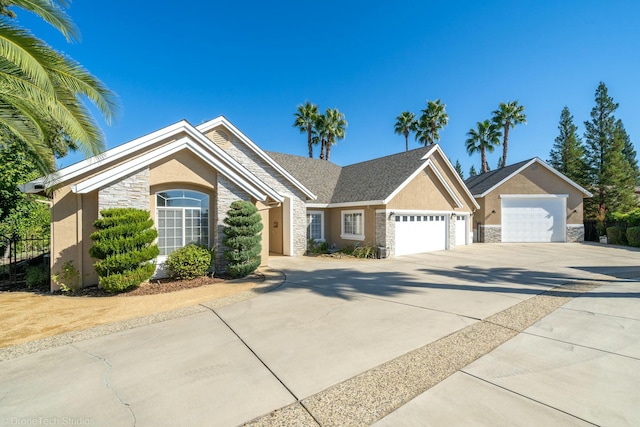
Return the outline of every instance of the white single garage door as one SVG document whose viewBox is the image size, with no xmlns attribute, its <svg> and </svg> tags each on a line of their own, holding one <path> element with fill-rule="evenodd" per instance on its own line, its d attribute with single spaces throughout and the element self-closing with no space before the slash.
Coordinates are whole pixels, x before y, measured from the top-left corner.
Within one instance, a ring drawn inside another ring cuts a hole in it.
<svg viewBox="0 0 640 427">
<path fill-rule="evenodd" d="M 506 197 L 501 199 L 502 215 L 502 242 L 564 242 L 566 238 L 565 213 L 566 197 Z"/>
<path fill-rule="evenodd" d="M 444 215 L 396 215 L 395 220 L 395 255 L 397 256 L 441 250 L 446 249 L 446 223 Z"/>
<path fill-rule="evenodd" d="M 468 229 L 466 218 L 469 218 L 465 216 L 458 215 L 456 216 L 455 231 L 455 245 L 466 245 L 466 237 L 468 233 L 469 227 Z"/>
</svg>

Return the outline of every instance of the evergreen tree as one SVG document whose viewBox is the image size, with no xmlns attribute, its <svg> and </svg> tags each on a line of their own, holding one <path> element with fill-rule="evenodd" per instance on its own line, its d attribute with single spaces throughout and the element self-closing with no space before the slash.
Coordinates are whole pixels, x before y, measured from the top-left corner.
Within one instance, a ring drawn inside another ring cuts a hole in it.
<svg viewBox="0 0 640 427">
<path fill-rule="evenodd" d="M 637 155 L 633 144 L 623 125 L 622 121 L 618 119 L 615 124 L 618 135 L 624 142 L 623 153 L 629 164 L 631 168 L 632 173 L 634 177 L 636 185 L 640 185 L 640 169 L 638 164 Z"/>
<path fill-rule="evenodd" d="M 228 249 L 224 251 L 224 256 L 229 262 L 226 271 L 231 277 L 243 277 L 255 271 L 261 262 L 261 232 L 263 228 L 260 215 L 257 209 L 251 202 L 238 200 L 232 203 L 224 221 L 227 226 L 223 228 L 224 237 L 222 242 Z"/>
<path fill-rule="evenodd" d="M 473 177 L 478 175 L 477 171 L 476 170 L 474 165 L 472 165 L 469 172 L 470 177 Z"/>
<path fill-rule="evenodd" d="M 464 176 L 461 164 L 460 164 L 459 160 L 456 160 L 455 169 L 456 171 L 460 177 L 460 178 L 464 180 Z"/>
<path fill-rule="evenodd" d="M 590 190 L 595 196 L 585 200 L 585 217 L 594 219 L 599 209 L 603 208 L 610 212 L 621 211 L 623 212 L 633 208 L 635 204 L 634 189 L 635 180 L 629 163 L 623 152 L 625 145 L 620 129 L 616 130 L 616 121 L 614 113 L 618 106 L 609 95 L 605 84 L 601 82 L 596 90 L 595 97 L 596 104 L 591 113 L 591 120 L 585 122 L 586 161 L 588 166 L 588 179 Z"/>
<path fill-rule="evenodd" d="M 158 246 L 154 242 L 158 235 L 148 211 L 132 208 L 113 208 L 100 211 L 102 217 L 96 220 L 93 225 L 97 230 L 90 236 L 94 243 L 89 250 L 90 255 L 98 260 L 93 264 L 99 277 L 99 285 L 109 292 L 120 292 L 137 286 L 152 277 L 155 271 L 155 265 L 153 261 L 159 254 Z"/>
<path fill-rule="evenodd" d="M 11 237 L 17 236 L 28 237 L 48 237 L 50 233 L 50 209 L 46 204 L 37 202 L 37 200 L 47 200 L 43 197 L 32 195 L 28 195 L 19 190 L 19 185 L 41 176 L 40 172 L 34 165 L 33 159 L 15 141 L 7 140 L 4 148 L 0 148 L 0 235 Z"/>
<path fill-rule="evenodd" d="M 574 123 L 569 108 L 565 106 L 562 110 L 558 127 L 559 134 L 555 139 L 554 145 L 549 155 L 549 162 L 554 168 L 582 186 L 586 185 L 586 177 L 587 165 L 585 159 L 585 151 L 580 138 L 577 132 L 577 127 Z"/>
</svg>

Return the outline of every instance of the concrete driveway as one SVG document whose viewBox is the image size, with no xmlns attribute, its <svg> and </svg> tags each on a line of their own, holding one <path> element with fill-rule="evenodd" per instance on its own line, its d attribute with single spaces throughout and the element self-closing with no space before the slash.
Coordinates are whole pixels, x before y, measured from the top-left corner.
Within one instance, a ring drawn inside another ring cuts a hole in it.
<svg viewBox="0 0 640 427">
<path fill-rule="evenodd" d="M 0 362 L 0 424 L 71 422 L 88 425 L 203 425 L 232 426 L 252 421 L 252 425 L 369 425 L 443 425 L 467 423 L 539 425 L 543 423 L 640 425 L 640 278 L 640 252 L 633 249 L 584 244 L 479 244 L 448 251 L 382 260 L 348 260 L 272 257 L 271 265 L 287 274 L 285 285 L 270 293 L 223 308 L 208 307 L 200 313 L 41 351 Z M 566 284 L 571 292 L 548 291 Z"/>
</svg>

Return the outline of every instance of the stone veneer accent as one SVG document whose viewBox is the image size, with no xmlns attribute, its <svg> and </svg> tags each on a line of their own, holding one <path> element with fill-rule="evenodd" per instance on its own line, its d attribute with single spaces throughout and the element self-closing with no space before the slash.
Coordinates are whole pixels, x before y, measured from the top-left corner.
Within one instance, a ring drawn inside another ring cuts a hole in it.
<svg viewBox="0 0 640 427">
<path fill-rule="evenodd" d="M 226 152 L 262 181 L 274 189 L 281 195 L 290 199 L 292 204 L 292 221 L 294 225 L 292 255 L 299 256 L 304 254 L 307 248 L 306 229 L 306 196 L 297 188 L 287 180 L 262 159 L 258 157 L 255 153 L 236 138 L 232 137 L 231 145 L 226 148 Z"/>
<path fill-rule="evenodd" d="M 483 243 L 501 243 L 501 226 L 491 226 L 481 225 L 481 232 L 484 236 Z"/>
<path fill-rule="evenodd" d="M 132 174 L 109 186 L 99 189 L 98 202 L 99 211 L 104 209 L 115 208 L 124 208 L 128 207 L 149 210 L 149 169 L 145 168 Z"/>
<path fill-rule="evenodd" d="M 447 214 L 447 218 L 449 229 L 449 240 L 448 244 L 446 248 L 448 250 L 454 247 L 455 247 L 456 237 L 456 216 L 454 216 L 452 220 L 450 213 L 448 216 Z"/>
<path fill-rule="evenodd" d="M 566 232 L 567 238 L 567 242 L 575 243 L 576 242 L 583 242 L 585 234 L 584 224 L 568 224 Z"/>
<path fill-rule="evenodd" d="M 375 217 L 375 227 L 376 231 L 375 238 L 376 245 L 382 247 L 386 247 L 386 256 L 391 257 L 395 255 L 395 215 L 391 215 L 391 212 L 387 210 L 376 210 Z"/>
<path fill-rule="evenodd" d="M 305 255 L 307 244 L 307 237 L 306 230 L 307 218 L 306 213 L 307 211 L 306 202 L 296 197 L 287 196 L 291 198 L 291 202 L 293 206 L 293 216 L 292 220 L 294 224 L 293 234 L 294 232 L 293 241 L 293 255 L 298 256 Z M 302 224 L 303 227 L 299 226 Z"/>
</svg>

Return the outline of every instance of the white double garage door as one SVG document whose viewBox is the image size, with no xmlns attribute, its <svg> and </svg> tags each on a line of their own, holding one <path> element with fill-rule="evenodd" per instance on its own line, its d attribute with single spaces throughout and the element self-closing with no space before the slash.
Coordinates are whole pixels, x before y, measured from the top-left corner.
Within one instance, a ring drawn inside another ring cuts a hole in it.
<svg viewBox="0 0 640 427">
<path fill-rule="evenodd" d="M 449 221 L 455 221 L 455 245 L 467 245 L 468 225 L 469 216 L 454 215 L 452 220 L 451 214 L 397 214 L 395 218 L 395 256 L 406 255 L 447 249 L 448 233 Z"/>
<path fill-rule="evenodd" d="M 502 242 L 566 242 L 566 207 L 567 195 L 501 195 L 501 206 L 502 222 L 501 226 Z"/>
</svg>

